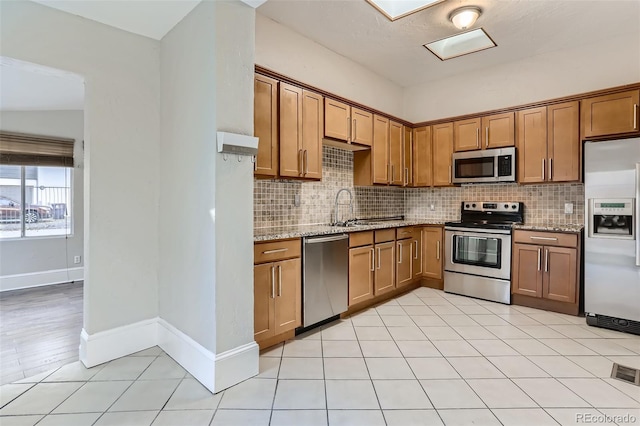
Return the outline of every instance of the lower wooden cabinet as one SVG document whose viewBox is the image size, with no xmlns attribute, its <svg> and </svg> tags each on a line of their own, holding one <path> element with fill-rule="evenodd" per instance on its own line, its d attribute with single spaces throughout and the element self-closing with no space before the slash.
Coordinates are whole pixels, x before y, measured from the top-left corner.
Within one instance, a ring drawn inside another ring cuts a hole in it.
<svg viewBox="0 0 640 426">
<path fill-rule="evenodd" d="M 372 245 L 352 248 L 349 249 L 349 306 L 374 298 L 374 249 Z"/>
<path fill-rule="evenodd" d="M 413 280 L 413 273 L 412 269 L 413 263 L 413 257 L 412 250 L 414 246 L 413 239 L 408 239 L 397 241 L 396 246 L 397 257 L 396 266 L 396 286 L 401 287 L 410 284 Z"/>
<path fill-rule="evenodd" d="M 544 232 L 521 231 L 515 230 L 514 235 L 512 262 L 512 287 L 513 303 L 549 310 L 577 315 L 579 310 L 580 269 L 579 234 L 571 234 Z"/>
<path fill-rule="evenodd" d="M 298 257 L 254 265 L 254 338 L 257 343 L 293 330 L 301 325 L 301 261 L 298 248 L 297 253 L 291 249 L 289 256 L 297 254 Z M 292 245 L 292 241 L 284 241 L 280 243 L 276 242 L 265 243 L 261 245 L 256 244 L 256 248 L 261 247 L 269 248 L 263 251 L 268 255 L 272 252 L 286 253 Z M 301 241 L 297 240 L 298 246 Z"/>
<path fill-rule="evenodd" d="M 395 275 L 395 241 L 388 242 L 375 244 L 375 261 L 376 261 L 374 277 L 374 294 L 377 296 L 393 290 L 396 286 Z"/>
<path fill-rule="evenodd" d="M 422 237 L 423 257 L 423 277 L 432 279 L 441 280 L 443 276 L 443 237 L 443 227 L 424 227 Z"/>
</svg>

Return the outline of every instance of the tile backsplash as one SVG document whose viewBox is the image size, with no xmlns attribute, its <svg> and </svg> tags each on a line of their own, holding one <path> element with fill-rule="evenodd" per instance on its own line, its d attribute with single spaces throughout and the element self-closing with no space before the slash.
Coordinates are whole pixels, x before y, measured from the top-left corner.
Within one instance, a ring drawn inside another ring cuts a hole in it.
<svg viewBox="0 0 640 426">
<path fill-rule="evenodd" d="M 580 183 L 534 185 L 500 184 L 483 184 L 446 188 L 353 187 L 353 152 L 332 147 L 323 146 L 323 180 L 318 182 L 254 179 L 254 227 L 258 228 L 293 225 L 326 224 L 333 221 L 335 197 L 340 188 L 348 188 L 353 194 L 353 218 L 375 218 L 404 215 L 408 219 L 457 220 L 460 215 L 460 204 L 463 200 L 522 201 L 525 205 L 525 224 L 582 224 L 584 220 L 584 186 Z M 348 206 L 349 194 L 345 192 L 340 195 L 338 211 L 340 221 L 352 217 Z M 564 214 L 564 203 L 573 203 L 573 214 Z M 295 205 L 298 197 L 299 205 Z"/>
</svg>

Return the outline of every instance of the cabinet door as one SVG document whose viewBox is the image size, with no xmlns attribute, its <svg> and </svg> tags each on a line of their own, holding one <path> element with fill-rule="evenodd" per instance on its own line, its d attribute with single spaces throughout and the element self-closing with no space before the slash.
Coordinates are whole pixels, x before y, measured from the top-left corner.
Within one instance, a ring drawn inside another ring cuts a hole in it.
<svg viewBox="0 0 640 426">
<path fill-rule="evenodd" d="M 280 138 L 280 175 L 284 177 L 301 177 L 302 173 L 302 151 L 301 147 L 302 127 L 302 89 L 296 87 L 285 83 L 280 83 L 280 93 L 279 108 L 280 116 L 279 120 Z"/>
<path fill-rule="evenodd" d="M 275 335 L 292 330 L 301 325 L 301 258 L 294 259 L 278 262 L 274 265 L 277 267 L 275 289 L 276 294 L 274 314 L 275 320 Z"/>
<path fill-rule="evenodd" d="M 324 113 L 325 117 L 324 128 L 324 137 L 346 141 L 350 141 L 351 113 L 351 107 L 344 103 L 332 99 L 326 98 L 324 104 Z"/>
<path fill-rule="evenodd" d="M 547 143 L 548 159 L 548 171 L 547 176 L 548 180 L 556 182 L 578 181 L 580 178 L 580 148 L 579 125 L 579 112 L 578 101 L 547 106 L 548 126 L 548 139 Z"/>
<path fill-rule="evenodd" d="M 255 162 L 254 175 L 276 177 L 278 172 L 278 81 L 271 78 L 256 74 L 254 80 L 254 136 L 259 137 L 258 150 Z"/>
<path fill-rule="evenodd" d="M 518 172 L 518 183 L 531 183 L 542 182 L 546 180 L 547 136 L 547 112 L 546 107 L 540 107 L 517 112 L 517 124 Z"/>
<path fill-rule="evenodd" d="M 481 118 L 475 118 L 473 119 L 463 120 L 454 122 L 454 150 L 455 152 L 481 149 L 480 131 L 481 123 Z"/>
<path fill-rule="evenodd" d="M 514 146 L 515 144 L 515 134 L 514 115 L 513 111 L 508 113 L 499 114 L 483 117 L 482 118 L 482 128 L 481 132 L 482 144 L 483 149 L 487 149 Z"/>
<path fill-rule="evenodd" d="M 376 263 L 374 281 L 374 294 L 377 296 L 395 289 L 395 241 L 390 242 L 377 244 L 375 246 L 375 257 Z"/>
<path fill-rule="evenodd" d="M 276 267 L 274 263 L 269 263 L 254 266 L 254 337 L 257 342 L 266 339 L 275 335 L 274 307 L 275 289 L 275 279 Z"/>
<path fill-rule="evenodd" d="M 388 184 L 390 180 L 389 169 L 389 120 L 383 116 L 374 115 L 374 123 L 372 152 L 373 184 Z"/>
<path fill-rule="evenodd" d="M 411 187 L 414 186 L 413 181 L 413 134 L 412 129 L 407 127 L 403 126 L 404 131 L 403 142 L 403 186 L 407 186 Z"/>
<path fill-rule="evenodd" d="M 399 123 L 391 121 L 389 129 L 389 161 L 391 169 L 391 175 L 390 184 L 395 185 L 402 186 L 404 181 L 404 170 L 402 154 L 403 150 L 403 138 L 404 132 L 403 125 Z"/>
<path fill-rule="evenodd" d="M 445 123 L 432 126 L 433 170 L 433 186 L 451 186 L 451 173 L 452 169 L 451 165 L 453 149 L 453 123 Z"/>
<path fill-rule="evenodd" d="M 638 125 L 639 115 L 638 107 L 640 96 L 640 90 L 633 90 L 631 91 L 623 92 L 610 95 L 596 97 L 582 100 L 581 108 L 582 110 L 582 118 L 583 134 L 584 138 L 638 132 Z"/>
<path fill-rule="evenodd" d="M 303 176 L 307 179 L 321 180 L 322 176 L 322 133 L 324 118 L 323 101 L 323 97 L 316 93 L 305 90 L 303 92 L 303 105 L 302 112 L 303 116 L 302 123 L 302 148 Z"/>
<path fill-rule="evenodd" d="M 431 126 L 424 126 L 426 127 L 417 128 L 413 130 L 413 186 L 418 187 L 426 187 L 431 186 L 433 182 L 432 163 L 431 136 Z"/>
<path fill-rule="evenodd" d="M 513 244 L 512 265 L 512 293 L 535 297 L 542 297 L 542 268 L 543 246 L 516 243 Z"/>
<path fill-rule="evenodd" d="M 437 279 L 442 279 L 443 259 L 443 243 L 442 239 L 443 235 L 442 228 L 438 227 L 427 227 L 423 229 L 423 276 L 428 278 Z"/>
<path fill-rule="evenodd" d="M 396 264 L 396 287 L 400 287 L 408 284 L 412 282 L 413 278 L 412 266 L 413 262 L 413 239 L 405 239 L 403 240 L 397 241 L 396 246 L 397 259 Z"/>
<path fill-rule="evenodd" d="M 352 108 L 351 113 L 351 119 L 352 123 L 351 130 L 351 139 L 352 143 L 368 146 L 372 146 L 373 140 L 373 114 L 356 108 Z"/>
<path fill-rule="evenodd" d="M 374 268 L 374 249 L 372 245 L 349 249 L 349 307 L 363 301 L 373 298 L 374 292 L 373 286 Z"/>
<path fill-rule="evenodd" d="M 413 279 L 417 279 L 422 277 L 423 272 L 422 241 L 422 231 L 416 238 L 412 239 L 412 273 Z"/>
<path fill-rule="evenodd" d="M 544 246 L 544 269 L 542 297 L 563 302 L 576 303 L 577 273 L 577 250 L 573 248 L 556 247 Z"/>
</svg>

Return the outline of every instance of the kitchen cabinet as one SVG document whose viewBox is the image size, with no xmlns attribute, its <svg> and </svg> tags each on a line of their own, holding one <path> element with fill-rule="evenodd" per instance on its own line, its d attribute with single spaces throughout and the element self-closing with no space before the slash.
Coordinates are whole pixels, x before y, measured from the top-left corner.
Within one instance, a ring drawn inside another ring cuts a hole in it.
<svg viewBox="0 0 640 426">
<path fill-rule="evenodd" d="M 457 152 L 481 149 L 480 133 L 481 121 L 481 117 L 456 121 L 453 123 L 454 129 L 454 151 Z"/>
<path fill-rule="evenodd" d="M 517 111 L 518 183 L 564 182 L 580 180 L 580 165 L 579 112 L 578 102 L 568 102 L 549 106 Z"/>
<path fill-rule="evenodd" d="M 301 276 L 300 239 L 295 240 L 264 243 L 255 243 L 254 248 L 254 319 L 254 339 L 259 343 L 269 339 L 273 345 L 273 339 L 282 334 L 282 341 L 289 337 L 284 333 L 291 332 L 301 325 Z"/>
<path fill-rule="evenodd" d="M 395 240 L 396 230 L 391 228 L 391 229 L 378 230 L 374 231 L 375 266 L 374 279 L 374 295 L 377 296 L 393 290 L 396 286 L 396 267 L 395 263 L 396 259 Z"/>
<path fill-rule="evenodd" d="M 254 80 L 254 136 L 259 137 L 258 150 L 255 162 L 254 174 L 258 177 L 276 177 L 278 174 L 278 168 L 279 164 L 278 159 L 279 152 L 278 145 L 278 81 L 268 77 L 256 74 Z"/>
<path fill-rule="evenodd" d="M 349 238 L 349 307 L 359 303 L 374 298 L 375 251 L 373 244 L 373 231 L 365 231 L 363 232 L 350 233 Z"/>
<path fill-rule="evenodd" d="M 385 117 L 377 115 L 374 115 L 373 136 L 373 143 L 371 152 L 372 158 L 371 166 L 372 168 L 373 184 L 388 184 L 390 180 L 389 140 L 389 132 L 390 126 L 389 119 Z"/>
<path fill-rule="evenodd" d="M 437 280 L 441 280 L 443 275 L 443 228 L 434 226 L 435 227 L 424 227 L 422 234 L 422 248 L 423 270 L 423 277 Z"/>
<path fill-rule="evenodd" d="M 412 172 L 413 178 L 410 186 L 419 187 L 430 187 L 433 183 L 433 164 L 431 132 L 431 126 L 425 126 L 419 128 L 413 129 L 412 146 L 412 151 L 413 155 L 412 162 Z"/>
<path fill-rule="evenodd" d="M 512 303 L 576 315 L 579 313 L 580 251 L 578 234 L 559 233 L 515 230 L 513 236 L 514 240 L 512 253 Z"/>
<path fill-rule="evenodd" d="M 403 144 L 403 179 L 403 186 L 408 187 L 414 186 L 413 165 L 413 132 L 411 128 L 403 126 L 404 131 Z"/>
<path fill-rule="evenodd" d="M 318 94 L 284 83 L 280 83 L 280 98 L 279 102 L 280 124 L 280 176 L 284 177 L 299 178 L 314 180 L 320 180 L 322 176 L 322 142 L 324 117 L 323 98 Z"/>
<path fill-rule="evenodd" d="M 411 227 L 406 227 L 402 228 L 398 228 L 396 235 L 396 255 L 397 259 L 396 264 L 396 287 L 401 287 L 410 284 L 413 280 L 413 260 L 414 256 L 413 253 L 415 245 L 413 235 L 420 231 Z"/>
<path fill-rule="evenodd" d="M 373 114 L 332 99 L 326 98 L 324 106 L 325 110 L 324 137 L 330 138 L 365 146 L 371 146 L 373 141 Z"/>
<path fill-rule="evenodd" d="M 390 177 L 389 184 L 399 186 L 404 186 L 405 174 L 403 156 L 403 150 L 404 128 L 402 124 L 392 121 L 389 122 L 389 155 Z"/>
<path fill-rule="evenodd" d="M 627 134 L 639 133 L 639 112 L 640 94 L 640 90 L 631 90 L 623 92 L 607 95 L 588 98 L 581 101 L 582 119 L 581 118 L 583 139 L 605 136 Z"/>
<path fill-rule="evenodd" d="M 433 167 L 433 186 L 451 186 L 451 180 L 453 144 L 453 123 L 444 123 L 432 126 Z"/>
</svg>

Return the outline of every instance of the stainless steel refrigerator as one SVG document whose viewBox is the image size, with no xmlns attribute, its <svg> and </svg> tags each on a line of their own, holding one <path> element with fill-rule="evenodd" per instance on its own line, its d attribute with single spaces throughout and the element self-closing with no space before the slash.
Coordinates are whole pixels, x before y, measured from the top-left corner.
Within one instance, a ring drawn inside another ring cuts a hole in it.
<svg viewBox="0 0 640 426">
<path fill-rule="evenodd" d="M 584 292 L 585 311 L 588 324 L 632 333 L 640 335 L 640 214 L 640 138 L 613 141 L 593 142 L 586 142 L 584 146 L 585 217 Z"/>
</svg>

